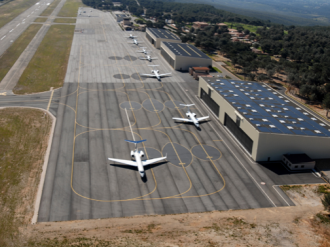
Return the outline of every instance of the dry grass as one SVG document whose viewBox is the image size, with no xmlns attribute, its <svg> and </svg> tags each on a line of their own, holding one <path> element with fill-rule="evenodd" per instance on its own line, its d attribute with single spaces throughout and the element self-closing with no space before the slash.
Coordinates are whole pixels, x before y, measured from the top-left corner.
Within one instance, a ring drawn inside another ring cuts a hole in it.
<svg viewBox="0 0 330 247">
<path fill-rule="evenodd" d="M 55 0 L 39 15 L 42 16 L 49 16 L 54 10 L 61 0 Z"/>
<path fill-rule="evenodd" d="M 43 163 L 44 156 L 47 148 L 48 140 L 52 119 L 39 110 L 31 109 L 8 108 L 0 110 L 0 192 L 0 246 L 21 246 L 21 236 L 19 233 L 19 227 L 26 226 L 29 224 L 33 215 L 34 203 Z"/>
<path fill-rule="evenodd" d="M 79 7 L 83 7 L 85 6 L 82 2 L 81 0 L 67 0 L 60 11 L 57 16 L 62 17 L 76 17 L 78 13 L 78 9 Z"/>
<path fill-rule="evenodd" d="M 11 21 L 16 17 L 39 1 L 40 0 L 14 0 L 16 1 L 12 1 L 0 7 L 0 28 Z"/>
<path fill-rule="evenodd" d="M 0 58 L 0 81 L 3 79 L 14 64 L 21 54 L 25 49 L 36 34 L 38 32 L 42 25 L 38 24 L 33 24 L 28 27 L 2 55 Z"/>
<path fill-rule="evenodd" d="M 58 88 L 62 86 L 66 72 L 75 26 L 65 25 L 52 25 L 45 36 L 38 49 L 20 78 L 17 85 L 13 90 L 15 94 L 22 94 L 40 92 L 46 91 L 50 89 L 50 87 Z"/>
<path fill-rule="evenodd" d="M 54 21 L 54 23 L 76 23 L 76 19 L 62 18 L 56 18 Z"/>
<path fill-rule="evenodd" d="M 36 22 L 46 22 L 47 20 L 47 18 L 37 18 L 33 21 Z"/>
</svg>

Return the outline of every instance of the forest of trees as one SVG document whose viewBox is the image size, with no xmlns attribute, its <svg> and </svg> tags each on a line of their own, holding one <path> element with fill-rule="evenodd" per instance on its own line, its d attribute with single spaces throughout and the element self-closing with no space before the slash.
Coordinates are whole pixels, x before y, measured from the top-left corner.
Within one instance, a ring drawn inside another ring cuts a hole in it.
<svg viewBox="0 0 330 247">
<path fill-rule="evenodd" d="M 155 17 L 158 19 L 157 23 L 146 22 L 147 26 L 162 27 L 165 25 L 165 19 L 171 19 L 175 21 L 180 36 L 183 42 L 190 42 L 203 49 L 208 50 L 219 50 L 232 60 L 233 65 L 240 69 L 243 74 L 250 80 L 271 81 L 275 74 L 282 73 L 287 75 L 287 83 L 299 89 L 299 95 L 314 102 L 322 102 L 326 108 L 330 109 L 330 27 L 299 27 L 278 25 L 248 17 L 241 16 L 225 11 L 217 9 L 212 6 L 204 4 L 188 4 L 169 1 L 139 0 L 140 7 L 135 0 L 121 0 L 122 6 L 118 7 L 114 7 L 109 0 L 83 0 L 84 4 L 88 5 L 95 8 L 104 9 L 121 10 L 128 9 L 133 14 L 139 16 L 144 13 L 143 7 L 146 9 L 146 17 Z M 256 34 L 240 28 L 244 32 L 250 35 L 250 39 L 255 39 L 257 42 L 254 46 L 263 50 L 267 55 L 257 55 L 251 51 L 251 45 L 239 42 L 232 42 L 229 35 L 226 27 L 211 26 L 203 30 L 195 30 L 192 28 L 190 33 L 181 35 L 181 26 L 195 21 L 205 21 L 210 23 L 231 22 L 261 26 L 258 30 Z M 274 55 L 282 55 L 278 60 L 270 58 Z M 265 73 L 258 73 L 258 69 L 264 69 Z"/>
</svg>

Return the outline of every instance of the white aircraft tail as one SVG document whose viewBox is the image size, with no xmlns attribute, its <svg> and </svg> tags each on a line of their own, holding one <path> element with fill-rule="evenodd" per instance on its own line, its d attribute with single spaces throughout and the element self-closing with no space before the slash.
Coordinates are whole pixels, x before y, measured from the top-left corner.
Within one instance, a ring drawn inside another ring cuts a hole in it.
<svg viewBox="0 0 330 247">
<path fill-rule="evenodd" d="M 195 105 L 193 104 L 180 104 L 180 105 L 188 107 Z"/>
<path fill-rule="evenodd" d="M 158 65 L 147 65 L 152 67 L 155 66 L 160 66 Z"/>
</svg>

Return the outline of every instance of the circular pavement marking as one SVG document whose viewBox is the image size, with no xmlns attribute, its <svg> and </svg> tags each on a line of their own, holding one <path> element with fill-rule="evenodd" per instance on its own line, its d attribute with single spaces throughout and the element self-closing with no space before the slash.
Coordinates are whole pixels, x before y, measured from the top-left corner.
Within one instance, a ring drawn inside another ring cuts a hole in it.
<svg viewBox="0 0 330 247">
<path fill-rule="evenodd" d="M 202 160 L 209 161 L 210 159 L 214 161 L 219 159 L 221 156 L 221 152 L 216 148 L 212 146 L 206 145 L 197 145 L 191 148 L 191 153 L 197 158 Z"/>
<path fill-rule="evenodd" d="M 136 80 L 140 80 L 144 81 L 148 78 L 147 77 L 141 76 L 137 73 L 135 73 L 131 75 L 131 79 L 132 78 Z"/>
<path fill-rule="evenodd" d="M 127 55 L 123 58 L 128 61 L 134 61 L 138 59 L 134 56 L 131 56 Z"/>
<path fill-rule="evenodd" d="M 113 75 L 114 78 L 119 79 L 128 79 L 131 77 L 129 75 L 125 74 L 117 74 Z"/>
<path fill-rule="evenodd" d="M 149 99 L 145 100 L 142 104 L 145 109 L 151 112 L 155 112 L 154 113 L 162 111 L 164 108 L 164 104 L 159 101 L 155 99 Z"/>
<path fill-rule="evenodd" d="M 139 103 L 132 101 L 127 101 L 122 103 L 121 102 L 120 107 L 123 109 L 127 108 L 126 109 L 135 111 L 141 109 L 142 107 L 143 106 Z"/>
<path fill-rule="evenodd" d="M 109 59 L 114 60 L 121 60 L 122 58 L 123 57 L 115 56 L 110 56 Z"/>
<path fill-rule="evenodd" d="M 185 147 L 177 143 L 167 143 L 163 148 L 162 152 L 164 156 L 165 155 L 167 154 L 167 160 L 172 164 L 177 167 L 182 168 L 182 166 L 187 167 L 192 163 L 193 157 L 190 151 Z M 174 149 L 173 147 L 174 145 Z"/>
<path fill-rule="evenodd" d="M 174 100 L 175 101 L 167 101 L 165 102 L 165 106 L 171 109 L 182 109 L 186 107 L 179 104 L 184 104 L 183 102 Z"/>
</svg>

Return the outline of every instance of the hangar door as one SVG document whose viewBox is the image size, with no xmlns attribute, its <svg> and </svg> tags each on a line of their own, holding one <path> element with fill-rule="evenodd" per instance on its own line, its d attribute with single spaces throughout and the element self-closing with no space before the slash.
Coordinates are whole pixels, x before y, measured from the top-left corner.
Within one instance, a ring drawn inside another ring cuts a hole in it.
<svg viewBox="0 0 330 247">
<path fill-rule="evenodd" d="M 217 117 L 219 116 L 219 112 L 220 108 L 218 104 L 211 98 L 211 95 L 209 95 L 211 92 L 212 91 L 208 92 L 210 93 L 208 94 L 201 88 L 200 98 L 208 105 L 211 110 L 215 113 Z"/>
<path fill-rule="evenodd" d="M 235 123 L 225 112 L 225 119 L 224 124 L 231 132 L 242 145 L 250 154 L 252 153 L 253 141 L 238 125 L 240 123 Z"/>
<path fill-rule="evenodd" d="M 161 46 L 160 51 L 161 49 L 161 54 L 170 65 L 175 69 L 174 66 L 174 62 L 175 62 L 173 58 L 172 60 L 172 57 L 168 55 L 168 54 Z"/>
<path fill-rule="evenodd" d="M 146 37 L 150 42 L 150 43 L 154 44 L 155 43 L 153 38 L 147 33 L 146 32 Z"/>
</svg>

